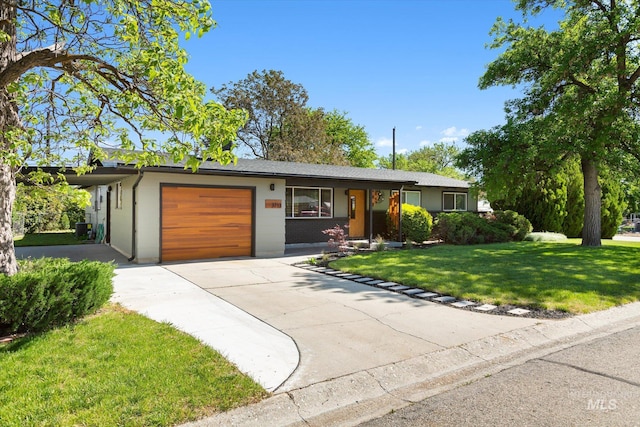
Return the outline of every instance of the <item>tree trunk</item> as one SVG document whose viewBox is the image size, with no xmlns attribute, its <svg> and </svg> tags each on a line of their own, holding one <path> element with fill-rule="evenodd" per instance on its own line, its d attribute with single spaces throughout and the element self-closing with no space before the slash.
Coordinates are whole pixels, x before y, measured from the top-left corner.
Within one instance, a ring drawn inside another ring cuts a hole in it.
<svg viewBox="0 0 640 427">
<path fill-rule="evenodd" d="M 8 275 L 14 275 L 17 271 L 17 265 L 13 240 L 13 232 L 12 213 L 16 192 L 16 185 L 15 176 L 12 167 L 6 164 L 0 163 L 0 273 Z"/>
<path fill-rule="evenodd" d="M 15 95 L 11 93 L 4 86 L 0 88 L 0 274 L 12 275 L 17 272 L 17 265 L 13 240 L 13 224 L 12 219 L 13 205 L 16 194 L 16 185 L 15 172 L 18 165 L 13 158 L 15 153 L 15 141 L 10 140 L 16 136 L 14 131 L 21 128 L 18 108 L 15 101 Z M 0 1 L 0 31 L 8 36 L 8 40 L 0 42 L 0 71 L 5 72 L 15 62 L 17 53 L 16 40 L 16 9 L 13 2 Z"/>
<path fill-rule="evenodd" d="M 601 246 L 601 206 L 602 202 L 601 195 L 601 188 L 598 181 L 598 170 L 593 160 L 584 158 L 581 159 L 582 170 L 584 179 L 584 199 L 585 203 L 584 216 L 584 223 L 582 233 L 582 246 Z"/>
</svg>

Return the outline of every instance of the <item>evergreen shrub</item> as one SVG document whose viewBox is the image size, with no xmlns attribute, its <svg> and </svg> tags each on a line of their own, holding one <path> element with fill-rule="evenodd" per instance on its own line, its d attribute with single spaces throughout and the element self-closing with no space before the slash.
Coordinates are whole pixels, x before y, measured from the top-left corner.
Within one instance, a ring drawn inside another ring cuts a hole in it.
<svg viewBox="0 0 640 427">
<path fill-rule="evenodd" d="M 95 312 L 108 301 L 113 291 L 112 279 L 114 274 L 115 264 L 92 261 L 71 262 L 67 259 L 40 258 L 40 259 L 20 261 L 20 271 L 12 276 L 0 276 L 0 333 L 38 332 L 64 325 L 84 316 Z"/>
</svg>

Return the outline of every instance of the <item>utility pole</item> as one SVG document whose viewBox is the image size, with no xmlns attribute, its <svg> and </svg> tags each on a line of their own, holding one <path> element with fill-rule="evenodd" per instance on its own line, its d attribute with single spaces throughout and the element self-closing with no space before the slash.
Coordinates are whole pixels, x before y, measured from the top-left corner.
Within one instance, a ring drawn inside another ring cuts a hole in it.
<svg viewBox="0 0 640 427">
<path fill-rule="evenodd" d="M 396 129 L 394 125 L 393 129 L 392 138 L 392 169 L 395 170 L 396 168 L 396 141 L 395 137 Z"/>
</svg>

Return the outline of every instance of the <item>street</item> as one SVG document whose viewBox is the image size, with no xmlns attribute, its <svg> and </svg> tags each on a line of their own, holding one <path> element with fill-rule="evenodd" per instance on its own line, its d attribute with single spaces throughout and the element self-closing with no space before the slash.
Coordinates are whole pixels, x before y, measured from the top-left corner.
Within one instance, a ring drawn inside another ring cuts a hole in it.
<svg viewBox="0 0 640 427">
<path fill-rule="evenodd" d="M 395 426 L 513 426 L 640 426 L 640 326 L 620 332 L 541 357 L 432 397 L 361 425 L 370 427 Z"/>
</svg>

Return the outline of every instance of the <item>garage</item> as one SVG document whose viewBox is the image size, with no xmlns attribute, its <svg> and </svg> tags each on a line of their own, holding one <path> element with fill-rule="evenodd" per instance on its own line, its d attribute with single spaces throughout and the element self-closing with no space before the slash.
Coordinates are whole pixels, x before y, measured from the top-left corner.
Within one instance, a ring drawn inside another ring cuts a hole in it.
<svg viewBox="0 0 640 427">
<path fill-rule="evenodd" d="M 162 184 L 161 189 L 161 261 L 195 260 L 200 259 L 254 255 L 254 188 L 240 187 L 225 187 L 193 186 Z"/>
</svg>

